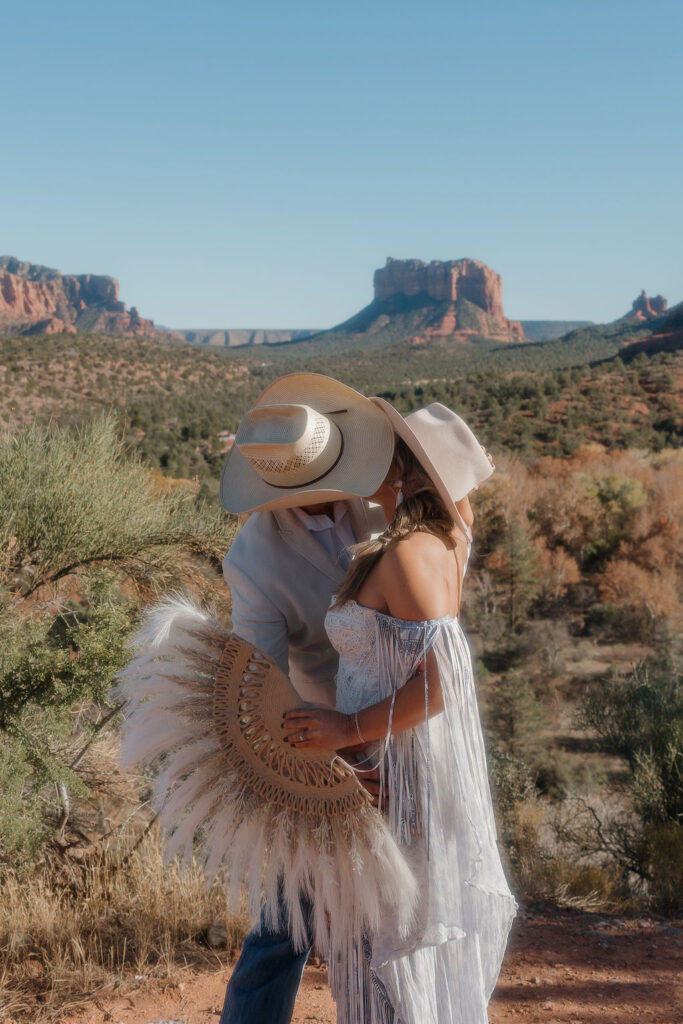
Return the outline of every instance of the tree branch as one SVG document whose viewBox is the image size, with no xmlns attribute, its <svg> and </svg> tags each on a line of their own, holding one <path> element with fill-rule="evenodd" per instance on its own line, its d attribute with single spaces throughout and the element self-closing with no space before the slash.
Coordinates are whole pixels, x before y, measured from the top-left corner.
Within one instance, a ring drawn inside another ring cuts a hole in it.
<svg viewBox="0 0 683 1024">
<path fill-rule="evenodd" d="M 119 703 L 102 719 L 95 726 L 91 735 L 86 743 L 79 752 L 69 766 L 71 770 L 76 768 L 102 729 L 119 713 L 124 704 Z"/>
</svg>

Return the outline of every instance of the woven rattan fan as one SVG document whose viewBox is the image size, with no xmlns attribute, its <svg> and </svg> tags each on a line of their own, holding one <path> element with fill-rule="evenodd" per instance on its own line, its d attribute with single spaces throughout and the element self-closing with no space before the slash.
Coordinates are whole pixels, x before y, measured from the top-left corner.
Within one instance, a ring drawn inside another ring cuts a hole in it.
<svg viewBox="0 0 683 1024">
<path fill-rule="evenodd" d="M 185 599 L 172 599 L 151 610 L 135 641 L 136 655 L 120 676 L 115 695 L 124 701 L 122 760 L 125 766 L 142 765 L 154 769 L 154 802 L 167 837 L 167 856 L 198 857 L 210 882 L 221 869 L 235 910 L 245 889 L 253 922 L 264 908 L 269 924 L 277 923 L 279 898 L 283 898 L 295 944 L 302 949 L 309 941 L 300 897 L 314 900 L 313 935 L 321 951 L 348 935 L 378 925 L 384 901 L 403 909 L 399 927 L 409 927 L 415 895 L 414 879 L 381 814 L 373 807 L 351 768 L 333 752 L 293 748 L 283 741 L 282 713 L 302 703 L 286 676 L 260 650 L 226 630 L 215 617 Z"/>
<path fill-rule="evenodd" d="M 269 804 L 290 808 L 304 814 L 332 817 L 361 811 L 370 798 L 358 781 L 355 773 L 332 751 L 294 749 L 282 739 L 282 714 L 302 704 L 301 700 L 285 675 L 263 654 L 238 636 L 232 635 L 225 644 L 216 676 L 213 704 L 213 724 L 227 763 L 238 775 L 246 788 Z"/>
</svg>

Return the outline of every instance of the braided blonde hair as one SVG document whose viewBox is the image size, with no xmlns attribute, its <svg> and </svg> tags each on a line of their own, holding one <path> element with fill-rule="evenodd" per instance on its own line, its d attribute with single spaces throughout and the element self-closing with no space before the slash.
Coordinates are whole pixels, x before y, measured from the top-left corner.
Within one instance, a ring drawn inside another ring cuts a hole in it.
<svg viewBox="0 0 683 1024">
<path fill-rule="evenodd" d="M 398 505 L 393 519 L 379 537 L 357 544 L 351 549 L 355 556 L 339 588 L 334 607 L 340 607 L 354 598 L 384 553 L 394 544 L 415 532 L 429 533 L 441 537 L 450 535 L 454 527 L 454 522 L 435 486 L 409 447 L 401 438 L 397 437 L 392 461 L 386 480 L 400 481 L 404 500 Z"/>
</svg>

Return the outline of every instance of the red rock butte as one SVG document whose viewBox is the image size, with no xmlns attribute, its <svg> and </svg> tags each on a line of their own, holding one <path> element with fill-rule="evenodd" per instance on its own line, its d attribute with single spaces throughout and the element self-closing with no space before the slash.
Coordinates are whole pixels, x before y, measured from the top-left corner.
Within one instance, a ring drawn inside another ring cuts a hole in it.
<svg viewBox="0 0 683 1024">
<path fill-rule="evenodd" d="M 119 284 L 113 277 L 89 274 L 77 275 L 64 275 L 56 270 L 6 256 L 0 258 L 0 333 L 69 333 L 101 331 L 131 335 L 154 337 L 160 334 L 152 321 L 141 318 L 134 306 L 129 311 L 119 297 Z"/>
<path fill-rule="evenodd" d="M 639 296 L 633 301 L 631 310 L 620 319 L 625 320 L 629 320 L 644 321 L 655 318 L 667 312 L 668 306 L 667 301 L 661 294 L 654 297 L 649 297 L 644 289 Z"/>
</svg>

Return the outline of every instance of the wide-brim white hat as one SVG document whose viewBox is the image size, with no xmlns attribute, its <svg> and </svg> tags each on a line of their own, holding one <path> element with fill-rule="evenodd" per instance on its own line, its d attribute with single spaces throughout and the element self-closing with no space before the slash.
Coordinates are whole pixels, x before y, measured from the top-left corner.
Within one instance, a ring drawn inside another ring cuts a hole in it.
<svg viewBox="0 0 683 1024">
<path fill-rule="evenodd" d="M 434 484 L 448 510 L 456 522 L 463 523 L 456 504 L 493 473 L 493 468 L 480 443 L 465 421 L 453 411 L 437 402 L 404 417 L 389 403 L 380 397 L 374 397 L 370 400 L 386 415 L 394 431 L 410 448 Z"/>
<path fill-rule="evenodd" d="M 390 467 L 394 445 L 393 429 L 383 411 L 357 391 L 327 376 L 313 373 L 295 373 L 281 377 L 268 386 L 240 422 L 233 447 L 226 460 L 220 481 L 220 499 L 224 508 L 235 514 L 266 509 L 288 508 L 374 494 Z"/>
</svg>

